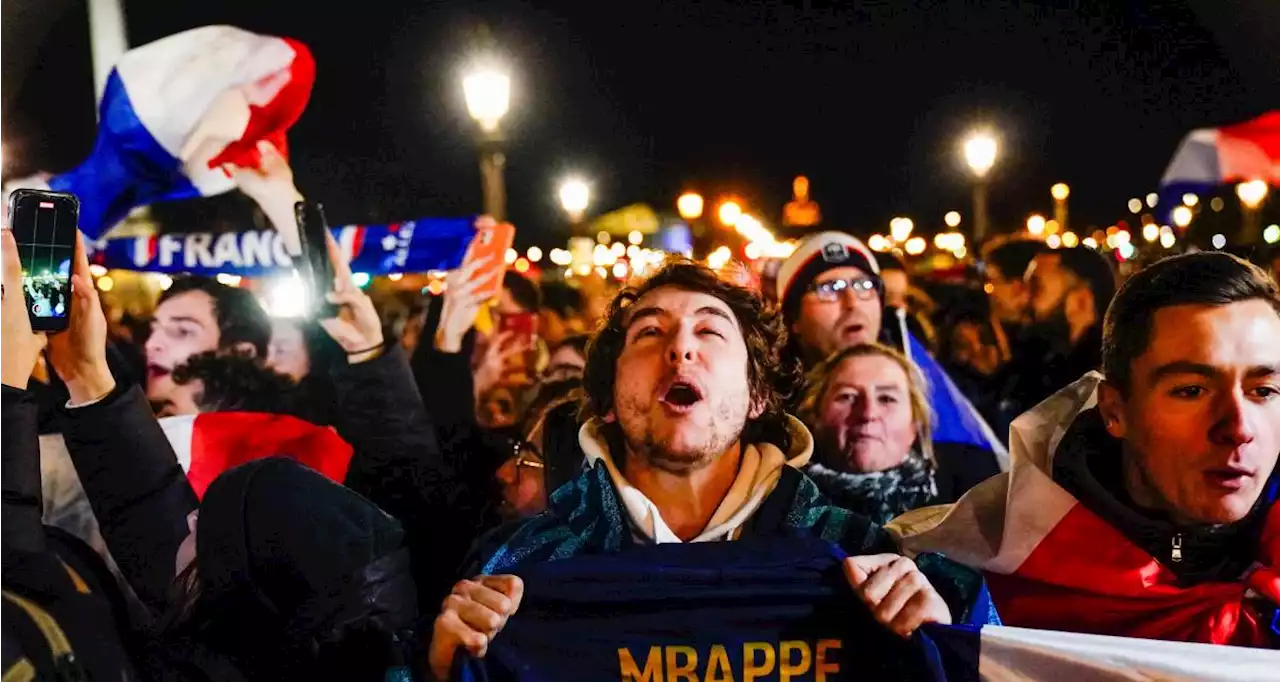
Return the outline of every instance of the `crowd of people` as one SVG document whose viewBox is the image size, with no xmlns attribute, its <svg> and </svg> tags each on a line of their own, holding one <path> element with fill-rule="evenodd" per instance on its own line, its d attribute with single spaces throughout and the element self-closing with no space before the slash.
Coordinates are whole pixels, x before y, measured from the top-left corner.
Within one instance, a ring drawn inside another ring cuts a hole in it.
<svg viewBox="0 0 1280 682">
<path fill-rule="evenodd" d="M 637 547 L 795 537 L 825 540 L 843 551 L 847 586 L 880 626 L 905 639 L 926 623 L 1006 624 L 1065 631 L 1273 648 L 1280 646 L 1280 477 L 1280 291 L 1270 273 L 1223 252 L 1191 253 L 1153 263 L 1120 282 L 1106 257 L 1085 247 L 1050 250 L 1034 240 L 999 240 L 983 251 L 981 280 L 954 302 L 935 304 L 901 261 L 834 230 L 812 235 L 757 288 L 694 261 L 673 257 L 648 276 L 591 296 L 505 271 L 497 300 L 487 300 L 478 262 L 450 272 L 443 294 L 412 304 L 404 320 L 388 325 L 331 244 L 336 318 L 273 321 L 250 292 L 201 277 L 177 278 L 157 302 L 146 337 L 134 344 L 108 325 L 81 245 L 75 257 L 69 330 L 48 336 L 30 330 L 12 234 L 5 230 L 3 320 L 4 670 L 82 671 L 94 679 L 451 679 L 465 660 L 482 662 L 530 595 L 522 577 L 545 563 L 587 556 L 626 556 Z M 1066 539 L 1069 570 L 1035 570 L 1033 549 L 1013 543 L 1014 501 L 1087 516 L 1090 532 Z M 219 416 L 221 452 L 180 442 Z M 69 484 L 81 499 L 79 519 L 53 509 L 51 489 Z"/>
</svg>

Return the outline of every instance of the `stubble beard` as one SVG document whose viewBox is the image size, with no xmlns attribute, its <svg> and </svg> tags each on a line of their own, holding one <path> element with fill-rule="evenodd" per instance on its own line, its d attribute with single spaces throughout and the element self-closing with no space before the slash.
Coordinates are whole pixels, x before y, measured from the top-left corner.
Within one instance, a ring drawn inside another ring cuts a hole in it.
<svg viewBox="0 0 1280 682">
<path fill-rule="evenodd" d="M 746 408 L 738 409 L 731 400 L 725 399 L 715 408 L 711 422 L 706 428 L 710 431 L 710 437 L 692 450 L 674 451 L 668 443 L 659 442 L 657 435 L 647 424 L 639 424 L 644 433 L 631 433 L 625 424 L 620 423 L 629 454 L 641 459 L 647 466 L 674 475 L 685 475 L 706 468 L 732 447 L 740 439 L 746 420 Z M 629 407 L 633 410 L 631 414 L 651 414 L 652 412 L 632 403 Z"/>
</svg>

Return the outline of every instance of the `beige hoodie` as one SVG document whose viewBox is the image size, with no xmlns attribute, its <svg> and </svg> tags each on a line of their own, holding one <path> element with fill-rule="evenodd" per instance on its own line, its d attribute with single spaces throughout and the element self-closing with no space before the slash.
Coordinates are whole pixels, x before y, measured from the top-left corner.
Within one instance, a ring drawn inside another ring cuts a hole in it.
<svg viewBox="0 0 1280 682">
<path fill-rule="evenodd" d="M 777 484 L 784 466 L 802 467 L 809 461 L 813 448 L 812 435 L 798 419 L 788 416 L 792 435 L 792 446 L 789 453 L 784 453 L 775 445 L 766 442 L 743 447 L 741 466 L 737 477 L 706 527 L 692 542 L 722 541 L 736 539 L 742 526 L 749 520 Z M 604 439 L 599 433 L 601 420 L 590 420 L 581 429 L 578 437 L 590 467 L 600 461 L 604 463 L 626 511 L 634 536 L 638 541 L 655 544 L 682 542 L 664 521 L 657 506 L 640 491 L 629 483 L 617 467 Z"/>
</svg>

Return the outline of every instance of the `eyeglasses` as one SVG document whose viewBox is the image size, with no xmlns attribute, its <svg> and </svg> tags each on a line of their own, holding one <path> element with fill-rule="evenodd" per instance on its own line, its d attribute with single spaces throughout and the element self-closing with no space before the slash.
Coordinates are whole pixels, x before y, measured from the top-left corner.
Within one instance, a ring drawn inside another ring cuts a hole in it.
<svg viewBox="0 0 1280 682">
<path fill-rule="evenodd" d="M 518 440 L 513 443 L 513 456 L 515 460 L 516 471 L 518 476 L 523 475 L 526 469 L 531 470 L 545 470 L 546 466 L 540 452 L 536 446 L 526 440 Z"/>
<path fill-rule="evenodd" d="M 813 293 L 820 301 L 831 302 L 839 300 L 843 291 L 851 288 L 859 300 L 870 300 L 876 296 L 876 290 L 875 283 L 870 278 L 857 278 L 835 279 L 812 283 L 807 290 Z"/>
</svg>

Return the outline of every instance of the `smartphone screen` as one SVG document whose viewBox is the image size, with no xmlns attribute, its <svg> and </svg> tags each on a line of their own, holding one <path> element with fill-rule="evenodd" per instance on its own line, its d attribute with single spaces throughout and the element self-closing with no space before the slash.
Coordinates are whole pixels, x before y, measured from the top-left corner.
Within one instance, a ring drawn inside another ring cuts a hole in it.
<svg viewBox="0 0 1280 682">
<path fill-rule="evenodd" d="M 295 206 L 295 212 L 298 225 L 302 252 L 296 265 L 307 284 L 309 308 L 316 318 L 333 318 L 337 313 L 335 306 L 327 301 L 325 297 L 333 288 L 334 274 L 332 264 L 329 259 L 325 235 L 329 227 L 320 203 L 298 202 Z"/>
<path fill-rule="evenodd" d="M 33 331 L 61 331 L 68 327 L 71 302 L 71 275 L 78 225 L 79 201 L 71 194 L 32 190 L 17 190 L 10 197 L 10 220 L 22 267 L 24 295 Z"/>
<path fill-rule="evenodd" d="M 537 318 L 534 313 L 525 312 L 503 315 L 500 319 L 499 331 L 510 332 L 527 344 L 534 336 Z"/>
</svg>

